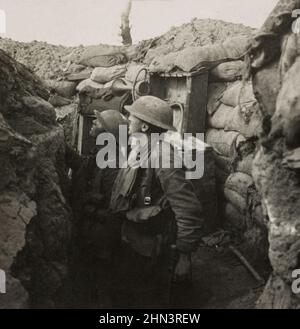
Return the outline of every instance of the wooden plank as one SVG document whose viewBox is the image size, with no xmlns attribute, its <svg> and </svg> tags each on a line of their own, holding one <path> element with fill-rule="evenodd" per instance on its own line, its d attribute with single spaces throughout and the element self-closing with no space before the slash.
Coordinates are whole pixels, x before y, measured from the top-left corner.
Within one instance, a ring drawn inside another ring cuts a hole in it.
<svg viewBox="0 0 300 329">
<path fill-rule="evenodd" d="M 152 74 L 150 82 L 151 86 L 151 94 L 162 99 L 167 100 L 170 104 L 178 102 L 184 106 L 184 110 L 181 127 L 182 127 L 180 133 L 205 133 L 205 128 L 206 110 L 207 102 L 208 72 L 206 70 L 199 72 L 194 73 L 196 74 L 187 74 L 174 76 L 174 74 L 168 76 L 164 75 Z M 180 126 L 178 114 L 173 117 L 178 129 Z"/>
<path fill-rule="evenodd" d="M 185 125 L 186 132 L 191 133 L 204 133 L 205 131 L 207 99 L 208 81 L 208 71 L 203 74 L 189 79 L 188 86 L 188 101 L 186 105 L 188 110 L 186 126 Z"/>
<path fill-rule="evenodd" d="M 187 133 L 192 133 L 195 132 L 190 130 L 191 122 L 189 121 L 193 120 L 193 118 L 191 114 L 192 112 L 190 108 L 191 99 L 192 79 L 193 78 L 189 77 L 186 80 L 186 87 L 185 85 L 186 91 L 186 100 L 184 106 L 184 113 L 182 127 L 182 134 Z"/>
<path fill-rule="evenodd" d="M 95 145 L 96 142 L 94 137 L 90 136 L 90 132 L 92 125 L 92 123 L 95 118 L 94 116 L 87 116 L 79 115 L 79 119 L 78 138 L 77 149 L 80 155 L 88 155 L 93 148 L 94 148 L 96 144 Z"/>
<path fill-rule="evenodd" d="M 78 138 L 77 149 L 80 155 L 82 155 L 82 148 L 83 132 L 83 125 L 84 117 L 81 115 L 79 115 L 79 119 L 78 132 Z"/>
<path fill-rule="evenodd" d="M 162 99 L 164 99 L 166 98 L 166 94 L 167 86 L 166 80 L 162 79 L 159 75 L 151 75 L 150 78 L 150 86 L 151 90 L 150 91 L 150 95 L 152 95 Z"/>
</svg>

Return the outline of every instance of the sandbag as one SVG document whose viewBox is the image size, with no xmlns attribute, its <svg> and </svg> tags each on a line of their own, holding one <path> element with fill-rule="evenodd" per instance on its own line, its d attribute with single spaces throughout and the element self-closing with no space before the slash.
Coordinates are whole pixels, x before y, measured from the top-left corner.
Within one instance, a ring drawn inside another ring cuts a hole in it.
<svg viewBox="0 0 300 329">
<path fill-rule="evenodd" d="M 70 81 L 77 81 L 77 82 L 90 78 L 91 75 L 93 71 L 92 69 L 86 68 L 86 69 L 80 72 L 76 73 L 68 74 L 66 77 L 67 80 Z"/>
<path fill-rule="evenodd" d="M 107 68 L 103 67 L 98 67 L 94 69 L 91 75 L 91 80 L 92 80 L 101 84 L 104 84 L 120 77 L 124 77 L 126 72 L 126 66 L 124 65 L 118 65 L 111 67 Z"/>
<path fill-rule="evenodd" d="M 226 157 L 220 155 L 215 153 L 215 155 L 214 153 L 216 167 L 220 169 L 229 175 L 231 173 L 232 167 L 232 160 L 230 158 Z"/>
<path fill-rule="evenodd" d="M 143 69 L 147 67 L 146 66 L 142 64 L 135 63 L 131 63 L 127 68 L 127 71 L 125 75 L 125 79 L 128 81 L 133 83 L 135 80 L 137 78 L 137 81 L 141 81 L 145 79 L 146 75 L 146 73 L 145 71 L 139 72 Z M 139 73 L 138 78 L 137 76 L 138 72 Z"/>
<path fill-rule="evenodd" d="M 253 179 L 252 177 L 246 174 L 242 173 L 232 173 L 228 178 L 225 184 L 224 191 L 225 199 L 228 201 L 243 214 L 247 214 L 248 210 L 251 205 L 251 195 L 257 194 L 255 190 Z"/>
<path fill-rule="evenodd" d="M 183 71 L 187 72 L 196 71 L 202 67 L 211 68 L 227 60 L 227 56 L 226 49 L 221 45 L 212 45 L 214 46 L 194 47 L 188 47 L 178 53 L 174 65 Z"/>
<path fill-rule="evenodd" d="M 225 124 L 224 131 L 236 131 L 240 133 L 247 138 L 258 136 L 262 131 L 262 123 L 263 119 L 257 102 L 253 103 L 243 104 L 242 107 L 238 106 L 233 109 L 228 115 L 227 119 L 225 120 Z"/>
<path fill-rule="evenodd" d="M 211 115 L 218 109 L 221 104 L 221 100 L 226 89 L 227 85 L 228 84 L 221 82 L 223 83 L 210 83 L 208 86 L 208 94 L 207 111 L 209 115 Z"/>
<path fill-rule="evenodd" d="M 235 107 L 241 104 L 252 102 L 256 101 L 255 97 L 253 93 L 252 83 L 244 83 L 241 81 L 239 81 L 234 83 L 225 91 L 221 101 L 222 101 L 222 103 L 226 105 Z"/>
<path fill-rule="evenodd" d="M 213 115 L 208 117 L 208 123 L 210 127 L 218 129 L 224 129 L 227 125 L 228 121 L 233 117 L 233 113 L 232 113 L 234 109 L 233 107 L 225 105 L 226 104 L 221 104 L 217 110 Z"/>
<path fill-rule="evenodd" d="M 254 182 L 252 177 L 246 174 L 242 173 L 232 173 L 228 178 L 225 184 L 225 188 L 236 192 L 240 195 L 246 198 L 247 198 L 250 187 L 253 187 Z"/>
<path fill-rule="evenodd" d="M 76 83 L 74 82 L 66 81 L 46 80 L 46 84 L 48 88 L 53 90 L 58 94 L 66 98 L 71 98 L 75 95 L 76 91 Z"/>
<path fill-rule="evenodd" d="M 242 79 L 246 66 L 244 61 L 229 61 L 231 62 L 222 63 L 217 66 L 211 70 L 210 75 L 210 81 L 216 82 L 220 82 L 224 81 L 227 82 L 231 82 Z"/>
<path fill-rule="evenodd" d="M 83 65 L 75 64 L 76 63 L 72 63 L 68 66 L 67 73 L 68 74 L 73 74 L 81 72 L 87 68 Z"/>
<path fill-rule="evenodd" d="M 102 84 L 100 84 L 90 79 L 86 79 L 79 83 L 76 89 L 79 93 L 88 93 L 93 91 L 96 90 L 102 89 L 105 86 Z"/>
<path fill-rule="evenodd" d="M 240 212 L 235 206 L 228 202 L 225 206 L 224 209 L 224 228 L 226 229 L 233 230 L 237 230 L 243 232 L 246 230 L 246 218 L 245 214 L 240 213 Z"/>
<path fill-rule="evenodd" d="M 95 46 L 89 47 L 85 50 L 80 59 L 78 63 L 82 65 L 94 67 L 111 67 L 117 65 L 126 63 L 127 61 L 126 55 L 122 52 L 122 48 L 117 46 L 109 46 L 101 45 L 99 46 Z"/>
<path fill-rule="evenodd" d="M 212 146 L 216 152 L 222 155 L 227 157 L 234 158 L 243 142 L 246 142 L 246 138 L 238 133 L 233 131 L 227 132 L 223 130 L 211 129 L 209 129 L 206 134 L 206 143 Z"/>
<path fill-rule="evenodd" d="M 105 55 L 97 56 L 87 60 L 83 60 L 81 63 L 85 64 L 86 66 L 95 67 L 111 67 L 116 65 L 123 64 L 127 62 L 126 56 L 125 55 L 120 53 L 120 54 L 109 55 Z"/>
<path fill-rule="evenodd" d="M 201 47 L 189 47 L 179 52 L 175 62 L 175 66 L 182 70 L 186 72 L 194 71 L 202 67 L 211 68 L 215 67 L 219 64 L 232 60 L 238 60 L 245 56 L 249 48 L 249 40 L 245 37 L 238 37 L 236 38 L 231 38 L 227 40 L 222 44 L 217 44 Z"/>
<path fill-rule="evenodd" d="M 169 54 L 156 57 L 151 63 L 149 67 L 149 71 L 153 73 L 165 72 L 169 72 L 173 70 L 175 67 L 175 63 L 177 56 L 178 53 L 176 52 L 172 52 L 174 53 L 169 53 Z"/>
<path fill-rule="evenodd" d="M 247 36 L 235 36 L 237 37 L 232 37 L 228 38 L 224 41 L 223 46 L 226 49 L 228 58 L 234 59 L 237 60 L 242 58 L 247 54 L 250 49 L 251 45 L 250 40 Z"/>
<path fill-rule="evenodd" d="M 232 204 L 241 214 L 246 215 L 247 211 L 247 198 L 232 190 L 225 187 L 224 189 L 224 193 L 225 199 L 226 200 Z"/>
<path fill-rule="evenodd" d="M 247 174 L 251 176 L 252 174 L 252 168 L 253 164 L 254 154 L 249 154 L 249 155 L 245 157 L 238 161 L 237 162 L 234 166 L 234 170 L 237 172 L 241 172 Z"/>
<path fill-rule="evenodd" d="M 241 106 L 236 106 L 235 108 L 222 104 L 219 108 L 213 115 L 208 118 L 208 123 L 210 127 L 218 129 L 223 129 L 226 131 L 234 131 L 238 132 L 247 138 L 258 136 L 262 131 L 262 123 L 263 119 L 257 102 L 253 103 L 248 103 Z"/>
<path fill-rule="evenodd" d="M 113 80 L 111 81 L 110 81 L 104 84 L 103 88 L 106 89 L 111 89 L 112 85 L 114 84 L 114 80 Z"/>
<path fill-rule="evenodd" d="M 146 65 L 150 65 L 151 63 L 156 57 L 168 54 L 172 52 L 173 51 L 171 47 L 172 46 L 165 45 L 149 49 L 143 61 Z"/>
<path fill-rule="evenodd" d="M 83 105 L 91 103 L 94 99 L 103 99 L 106 101 L 108 101 L 114 97 L 111 88 L 104 88 L 104 85 L 103 88 L 99 88 L 86 87 L 84 91 L 80 93 L 79 92 L 80 103 L 84 104 Z"/>
</svg>

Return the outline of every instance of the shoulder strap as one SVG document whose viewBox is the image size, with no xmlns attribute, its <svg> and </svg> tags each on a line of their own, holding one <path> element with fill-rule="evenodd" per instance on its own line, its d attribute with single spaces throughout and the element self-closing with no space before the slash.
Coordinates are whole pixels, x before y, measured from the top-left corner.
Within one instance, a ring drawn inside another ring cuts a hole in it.
<svg viewBox="0 0 300 329">
<path fill-rule="evenodd" d="M 152 186 L 152 181 L 154 174 L 154 169 L 152 168 L 147 168 L 146 181 L 146 183 L 144 195 L 144 205 L 147 206 L 151 206 L 152 202 L 152 192 L 151 194 Z"/>
</svg>

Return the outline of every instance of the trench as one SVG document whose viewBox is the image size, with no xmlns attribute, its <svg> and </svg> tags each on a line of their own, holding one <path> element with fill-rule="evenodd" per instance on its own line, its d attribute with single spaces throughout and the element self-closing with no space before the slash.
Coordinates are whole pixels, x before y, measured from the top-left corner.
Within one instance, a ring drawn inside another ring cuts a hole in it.
<svg viewBox="0 0 300 329">
<path fill-rule="evenodd" d="M 6 202 L 10 207 L 9 213 L 3 205 L 2 210 L 9 214 L 13 209 L 15 202 L 21 198 L 24 205 L 15 217 L 23 224 L 18 228 L 12 229 L 11 234 L 17 230 L 21 240 L 13 249 L 14 258 L 7 258 L 10 269 L 12 286 L 15 281 L 26 289 L 22 306 L 37 308 L 102 308 L 106 305 L 97 283 L 101 278 L 101 271 L 94 261 L 97 257 L 97 251 L 86 249 L 83 256 L 74 255 L 74 251 L 82 249 L 73 235 L 78 230 L 76 218 L 78 207 L 71 207 L 72 182 L 68 176 L 68 164 L 66 160 L 66 144 L 74 144 L 74 123 L 78 124 L 78 108 L 83 113 L 91 111 L 90 106 L 95 100 L 92 95 L 83 96 L 67 105 L 53 107 L 44 100 L 48 98 L 48 91 L 42 87 L 37 95 L 33 88 L 39 81 L 20 64 L 11 86 L 6 83 L 4 87 L 9 90 L 12 86 L 18 84 L 14 102 L 7 98 L 7 90 L 3 89 L 4 97 L 4 107 L 11 110 L 3 113 L 3 119 L 15 132 L 12 141 L 12 148 L 23 142 L 26 161 L 22 161 L 9 156 L 5 158 L 9 171 L 11 166 L 15 166 L 15 177 L 11 177 L 3 187 L 7 189 L 6 195 L 10 196 Z M 218 249 L 220 241 L 208 246 L 203 241 L 194 257 L 194 283 L 192 288 L 175 287 L 171 307 L 227 308 L 233 305 L 237 308 L 254 307 L 256 297 L 258 296 L 257 283 L 240 263 L 228 251 L 228 241 L 224 248 Z M 205 209 L 205 214 L 210 220 L 207 239 L 215 233 L 212 229 L 230 234 L 230 242 L 234 243 L 237 236 L 237 244 L 244 251 L 245 242 L 240 231 L 245 216 L 240 215 L 239 222 L 235 222 L 236 231 L 232 220 L 222 216 L 224 197 L 224 183 L 230 175 L 230 170 L 225 172 L 227 176 L 225 180 L 219 180 L 218 169 L 220 153 L 212 142 L 205 152 L 206 175 L 197 186 L 197 193 Z M 265 269 L 265 262 L 259 257 L 254 257 L 246 250 L 246 254 L 259 270 Z M 23 105 L 23 114 L 19 117 L 14 114 L 10 107 L 17 106 L 16 101 Z M 3 53 L 2 58 L 9 70 L 13 70 L 14 61 Z M 128 95 L 115 101 L 118 105 L 128 101 Z M 83 121 L 85 132 L 89 130 L 91 121 Z M 94 141 L 87 138 L 84 147 L 88 148 Z M 12 307 L 16 306 L 13 293 L 10 303 Z M 12 194 L 14 184 L 19 187 L 17 193 Z M 253 147 L 244 147 L 248 153 L 253 151 Z M 9 218 L 1 216 L 5 226 Z M 234 160 L 228 153 L 228 163 Z M 214 88 L 214 92 L 208 97 L 217 97 Z M 24 223 L 27 231 L 24 237 Z M 25 136 L 23 141 L 18 133 Z M 27 79 L 24 88 L 24 75 Z M 21 289 L 16 286 L 13 290 Z M 209 98 L 209 102 L 216 106 Z M 236 85 L 231 84 L 228 88 Z M 247 249 L 252 251 L 251 246 Z"/>
<path fill-rule="evenodd" d="M 198 183 L 198 196 L 203 205 L 208 228 L 193 259 L 193 285 L 188 287 L 174 287 L 171 307 L 192 308 L 298 308 L 299 300 L 291 293 L 292 271 L 299 266 L 299 138 L 298 73 L 300 69 L 298 36 L 285 29 L 291 22 L 280 16 L 282 12 L 290 11 L 297 1 L 291 1 L 289 6 L 281 0 L 267 20 L 262 33 L 244 27 L 238 32 L 233 26 L 225 24 L 222 28 L 229 33 L 204 37 L 199 37 L 197 29 L 212 23 L 195 20 L 180 31 L 174 30 L 155 41 L 145 42 L 131 49 L 130 67 L 118 62 L 103 81 L 102 70 L 90 68 L 89 61 L 102 47 L 70 49 L 49 46 L 54 60 L 56 51 L 61 50 L 67 69 L 62 72 L 47 65 L 38 67 L 31 55 L 42 50 L 36 41 L 32 46 L 34 51 L 27 55 L 28 45 L 15 54 L 9 41 L 3 40 L 4 47 L 11 56 L 0 49 L 0 121 L 1 125 L 0 154 L 0 225 L 4 228 L 0 233 L 0 267 L 7 272 L 8 295 L 0 297 L 0 308 L 101 308 L 106 305 L 101 288 L 101 269 L 95 263 L 98 251 L 86 249 L 82 255 L 73 251 L 79 247 L 73 233 L 79 228 L 76 218 L 78 209 L 69 201 L 72 188 L 66 156 L 67 144 L 86 156 L 93 142 L 88 134 L 95 108 L 101 112 L 111 108 L 122 111 L 124 105 L 131 102 L 130 91 L 118 96 L 111 95 L 112 82 L 121 76 L 131 83 L 141 67 L 149 67 L 154 75 L 175 68 L 174 58 L 176 53 L 176 65 L 183 70 L 192 70 L 196 56 L 204 44 L 212 47 L 217 40 L 216 52 L 242 51 L 236 60 L 210 64 L 207 85 L 202 81 L 201 87 L 189 80 L 198 112 L 190 114 L 198 119 L 200 114 L 203 120 L 189 120 L 186 124 L 189 129 L 199 128 L 205 135 L 206 148 L 205 175 Z M 178 97 L 177 102 L 184 102 L 185 89 L 172 73 L 164 76 L 163 86 L 169 85 L 169 97 Z M 258 49 L 252 45 L 250 58 L 243 57 L 247 39 L 253 31 L 257 33 Z M 255 279 L 239 258 L 233 255 L 231 246 L 240 252 L 264 282 Z M 14 55 L 26 58 L 28 68 L 13 59 Z M 266 31 L 275 36 L 272 40 L 258 41 L 267 37 Z M 107 57 L 96 57 L 100 65 Z M 180 94 L 176 96 L 174 90 L 180 85 Z M 180 117 L 176 116 L 175 124 L 181 124 Z M 124 61 L 124 55 L 113 59 Z M 247 72 L 252 77 L 244 82 Z M 44 81 L 32 73 L 33 69 Z M 260 51 L 267 55 L 262 58 Z"/>
<path fill-rule="evenodd" d="M 6 198 L 1 209 L 6 216 L 0 216 L 4 226 L 9 227 L 10 218 L 15 218 L 20 222 L 20 227 L 13 227 L 9 232 L 15 239 L 17 231 L 19 244 L 3 245 L 11 250 L 11 254 L 17 257 L 7 257 L 7 265 L 11 272 L 9 279 L 13 288 L 10 302 L 5 304 L 15 307 L 20 304 L 14 302 L 15 294 L 24 286 L 22 307 L 37 308 L 102 308 L 105 302 L 96 282 L 101 279 L 101 274 L 94 261 L 97 257 L 97 251 L 86 249 L 83 256 L 74 255 L 74 248 L 80 251 L 73 233 L 78 229 L 75 218 L 78 208 L 71 209 L 70 196 L 72 192 L 72 183 L 68 177 L 68 168 L 65 142 L 71 144 L 74 139 L 74 124 L 78 118 L 77 111 L 79 107 L 85 110 L 93 99 L 86 102 L 86 98 L 79 98 L 79 105 L 75 102 L 55 108 L 44 100 L 49 98 L 47 88 L 35 91 L 38 81 L 23 65 L 18 65 L 17 74 L 13 76 L 14 61 L 2 52 L 1 57 L 14 80 L 10 86 L 6 81 L 2 88 L 4 109 L 3 119 L 8 128 L 14 130 L 10 143 L 12 148 L 17 148 L 19 144 L 24 148 L 25 159 L 17 155 L 7 155 L 4 159 L 7 165 L 3 167 L 9 175 L 4 186 Z M 241 264 L 228 250 L 228 240 L 226 246 L 219 248 L 220 240 L 208 246 L 204 242 L 205 238 L 194 257 L 194 283 L 191 289 L 176 287 L 171 307 L 196 308 L 254 308 L 255 301 L 260 291 L 256 282 Z M 215 233 L 212 229 L 230 234 L 229 242 L 233 243 L 238 236 L 237 245 L 243 247 L 244 240 L 240 229 L 241 223 L 236 223 L 237 230 L 227 230 L 226 219 L 219 215 L 222 210 L 223 194 L 225 181 L 218 181 L 217 147 L 207 148 L 206 159 L 207 173 L 198 186 L 198 196 L 204 202 L 206 215 L 212 222 L 206 240 Z M 260 257 L 252 258 L 246 249 L 246 254 L 259 270 L 264 269 L 265 264 L 259 265 Z M 18 85 L 14 100 L 7 98 L 8 89 Z M 23 106 L 23 113 L 19 116 L 12 111 L 13 106 L 19 106 Z M 15 202 L 22 204 L 20 210 L 14 215 Z M 129 100 L 124 97 L 117 101 L 122 102 Z M 215 213 L 217 204 L 219 211 Z"/>
</svg>

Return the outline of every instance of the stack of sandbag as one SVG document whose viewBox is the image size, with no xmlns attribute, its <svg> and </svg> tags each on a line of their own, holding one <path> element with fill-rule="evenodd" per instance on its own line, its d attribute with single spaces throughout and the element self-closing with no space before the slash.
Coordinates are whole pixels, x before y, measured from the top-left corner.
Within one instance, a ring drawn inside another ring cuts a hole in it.
<svg viewBox="0 0 300 329">
<path fill-rule="evenodd" d="M 75 56 L 72 51 L 64 60 L 67 64 L 61 77 L 55 80 L 47 80 L 46 83 L 50 92 L 49 101 L 57 110 L 57 113 L 66 113 L 64 107 L 74 104 L 79 94 L 79 104 L 78 111 L 83 115 L 93 115 L 95 110 L 102 111 L 109 109 L 121 110 L 125 103 L 130 97 L 130 91 L 123 96 L 118 97 L 113 94 L 112 90 L 112 86 L 115 80 L 120 78 L 124 79 L 125 84 L 133 84 L 134 81 L 140 81 L 145 79 L 146 73 L 140 70 L 146 66 L 131 61 L 137 56 L 138 50 L 137 46 L 131 46 L 127 47 L 121 46 L 116 46 L 100 45 L 86 48 L 79 56 Z"/>
<path fill-rule="evenodd" d="M 224 197 L 225 201 L 222 205 L 224 225 L 227 228 L 244 232 L 250 230 L 255 226 L 260 226 L 262 227 L 266 225 L 261 202 L 261 197 L 257 191 L 254 184 L 253 178 L 248 174 L 236 171 L 229 176 L 224 185 Z"/>
<path fill-rule="evenodd" d="M 224 208 L 225 211 L 224 216 L 226 226 L 230 225 L 241 230 L 245 230 L 247 227 L 246 219 L 248 207 L 248 200 L 247 200 L 250 189 L 254 185 L 253 180 L 251 176 L 244 173 L 236 172 L 231 174 L 226 181 L 224 187 L 224 194 L 226 202 Z"/>
<path fill-rule="evenodd" d="M 255 222 L 263 222 L 262 213 L 260 206 L 260 199 L 254 186 L 252 175 L 252 164 L 258 136 L 261 130 L 262 123 L 262 119 L 258 105 L 253 93 L 252 84 L 248 82 L 238 81 L 231 83 L 227 81 L 225 82 L 210 83 L 208 90 L 207 123 L 206 142 L 213 147 L 215 152 L 216 172 L 216 179 L 218 188 L 219 204 L 221 204 L 220 212 L 223 216 L 225 225 L 233 229 L 246 230 Z"/>
<path fill-rule="evenodd" d="M 149 68 L 151 72 L 169 72 L 173 70 L 178 70 L 186 72 L 191 72 L 203 68 L 211 69 L 216 68 L 214 73 L 215 75 L 220 76 L 223 81 L 230 78 L 230 81 L 234 81 L 236 76 L 241 76 L 244 68 L 244 62 L 240 61 L 246 55 L 249 48 L 249 41 L 247 37 L 233 37 L 228 39 L 224 42 L 206 46 L 192 47 L 187 47 L 177 52 L 168 52 L 164 54 L 160 54 L 152 60 Z M 223 67 L 215 68 L 221 63 L 224 63 Z M 233 61 L 238 61 L 230 64 L 224 64 Z"/>
<path fill-rule="evenodd" d="M 208 96 L 217 101 L 213 104 L 209 103 L 208 114 L 208 126 L 215 129 L 221 129 L 226 132 L 231 131 L 237 132 L 247 138 L 258 137 L 261 130 L 262 118 L 259 106 L 254 96 L 251 83 L 239 81 L 231 84 L 227 84 L 226 90 L 222 89 L 222 94 L 217 89 L 214 94 Z"/>
<path fill-rule="evenodd" d="M 121 97 L 115 97 L 112 92 L 111 88 L 115 79 L 127 77 L 130 81 L 135 79 L 135 75 L 142 67 L 134 63 L 128 64 L 128 60 L 134 57 L 136 50 L 134 46 L 130 47 L 105 46 L 101 45 L 94 47 L 88 47 L 78 56 L 73 51 L 67 56 L 63 60 L 65 67 L 61 76 L 54 80 L 46 80 L 46 86 L 49 91 L 49 101 L 54 107 L 56 111 L 56 118 L 59 123 L 63 125 L 67 142 L 73 145 L 76 132 L 76 128 L 78 117 L 78 112 L 84 115 L 94 115 L 95 110 L 101 111 L 109 109 L 113 109 L 120 110 L 128 99 L 129 95 L 127 94 Z M 145 74 L 140 74 L 138 78 L 140 80 L 145 78 Z"/>
<path fill-rule="evenodd" d="M 124 47 L 114 46 L 100 45 L 86 48 L 79 59 L 75 59 L 70 65 L 65 75 L 66 80 L 76 82 L 76 92 L 87 94 L 94 93 L 102 89 L 108 89 L 112 86 L 112 82 L 119 77 L 124 77 L 126 72 L 126 65 L 128 61 L 127 55 Z"/>
<path fill-rule="evenodd" d="M 127 70 L 127 63 L 134 58 L 137 54 L 138 49 L 134 46 L 126 47 L 116 46 L 101 45 L 88 47 L 78 56 L 72 53 L 64 57 L 63 61 L 66 65 L 61 76 L 55 80 L 51 80 L 47 81 L 48 87 L 56 91 L 59 95 L 70 99 L 78 92 L 85 88 L 87 85 L 97 89 L 99 87 L 90 81 L 104 85 L 119 77 L 124 77 Z M 87 79 L 87 81 L 78 87 L 78 84 Z"/>
<path fill-rule="evenodd" d="M 226 131 L 236 131 L 240 133 L 244 136 L 248 138 L 255 136 L 258 136 L 260 129 L 261 124 L 261 120 L 262 120 L 257 102 L 232 107 L 224 104 L 222 104 L 213 116 L 209 117 L 209 122 L 210 126 L 219 129 L 223 129 Z"/>
<path fill-rule="evenodd" d="M 123 64 L 127 62 L 126 56 L 120 47 L 116 46 L 111 46 L 101 45 L 99 46 L 95 46 L 87 48 L 82 55 L 78 63 L 79 64 L 89 67 L 111 67 L 119 64 Z"/>
<path fill-rule="evenodd" d="M 132 86 L 134 82 L 144 80 L 146 76 L 146 72 L 142 70 L 146 66 L 133 62 L 125 64 L 119 64 L 108 67 L 94 67 L 89 77 L 79 82 L 76 89 L 79 94 L 80 102 L 80 112 L 84 115 L 92 115 L 95 110 L 100 111 L 104 111 L 110 109 L 121 111 L 125 104 L 130 101 L 131 94 L 130 87 L 128 92 L 121 96 L 117 96 L 113 93 L 112 88 L 113 84 L 116 79 L 122 79 L 125 85 Z"/>
</svg>

